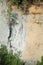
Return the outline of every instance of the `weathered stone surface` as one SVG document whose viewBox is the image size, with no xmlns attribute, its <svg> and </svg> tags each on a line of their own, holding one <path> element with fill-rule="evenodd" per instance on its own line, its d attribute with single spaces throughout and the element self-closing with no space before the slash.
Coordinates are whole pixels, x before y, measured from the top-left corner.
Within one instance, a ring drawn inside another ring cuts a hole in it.
<svg viewBox="0 0 43 65">
<path fill-rule="evenodd" d="M 43 55 L 43 6 L 38 7 L 38 6 L 34 6 L 32 5 L 32 7 L 29 8 L 29 14 L 27 15 L 23 15 L 22 12 L 20 10 L 17 10 L 17 8 L 15 6 L 14 13 L 18 13 L 18 21 L 19 21 L 19 24 L 17 26 L 13 27 L 13 34 L 12 34 L 12 46 L 16 47 L 18 50 L 23 50 L 22 57 L 24 60 L 27 60 L 30 59 L 30 60 L 37 60 L 37 59 L 40 59 L 40 57 Z M 1 6 L 0 7 L 1 9 L 0 9 L 0 41 L 5 41 L 5 42 L 9 40 L 7 40 L 9 34 L 9 28 L 8 28 L 8 25 L 6 24 L 6 19 L 4 19 L 5 17 L 4 16 L 5 16 L 5 14 L 1 14 L 1 10 L 3 10 L 3 8 L 1 8 Z M 1 4 L 0 4 L 1 5 Z M 22 15 L 21 14 L 22 14 Z M 2 15 L 2 16 L 1 16 Z M 2 18 L 3 18 L 3 19 Z M 3 42 L 2 43 L 3 43 Z"/>
<path fill-rule="evenodd" d="M 34 59 L 34 60 L 37 60 L 40 59 L 41 56 L 43 55 L 43 22 L 42 19 L 40 20 L 40 18 L 43 18 L 43 15 L 37 14 L 36 15 L 30 15 L 30 18 L 27 19 L 26 23 L 25 23 L 25 27 L 24 27 L 26 32 L 26 46 L 25 46 L 25 49 L 23 53 L 23 59 L 26 59 L 27 60 L 27 59 Z M 42 16 L 42 17 L 41 17 Z"/>
<path fill-rule="evenodd" d="M 43 5 L 40 4 L 38 7 L 37 4 L 36 5 L 32 5 L 28 10 L 30 14 L 43 14 Z"/>
</svg>

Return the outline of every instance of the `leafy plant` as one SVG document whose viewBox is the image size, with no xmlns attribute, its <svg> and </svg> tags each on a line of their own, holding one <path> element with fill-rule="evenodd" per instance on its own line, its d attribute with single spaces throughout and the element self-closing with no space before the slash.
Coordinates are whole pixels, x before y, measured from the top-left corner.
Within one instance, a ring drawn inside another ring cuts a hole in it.
<svg viewBox="0 0 43 65">
<path fill-rule="evenodd" d="M 21 60 L 18 54 L 19 53 L 14 53 L 14 55 L 12 51 L 7 52 L 9 51 L 8 50 L 6 46 L 2 45 L 0 48 L 0 65 L 23 65 L 24 61 L 23 63 L 23 60 Z"/>
<path fill-rule="evenodd" d="M 43 55 L 41 58 L 41 61 L 37 61 L 37 64 L 35 65 L 43 65 Z"/>
</svg>

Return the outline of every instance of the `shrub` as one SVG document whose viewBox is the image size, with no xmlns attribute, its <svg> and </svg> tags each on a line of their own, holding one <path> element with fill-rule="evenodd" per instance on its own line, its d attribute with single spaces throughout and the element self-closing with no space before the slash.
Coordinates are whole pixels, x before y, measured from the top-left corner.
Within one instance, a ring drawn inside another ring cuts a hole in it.
<svg viewBox="0 0 43 65">
<path fill-rule="evenodd" d="M 14 53 L 14 54 L 13 56 L 13 52 L 9 51 L 9 53 L 6 46 L 2 45 L 0 48 L 0 65 L 23 65 L 24 61 L 23 63 L 23 60 L 21 60 L 18 54 L 19 53 Z"/>
<path fill-rule="evenodd" d="M 41 61 L 37 61 L 37 64 L 35 65 L 43 65 L 43 55 L 41 58 Z"/>
</svg>

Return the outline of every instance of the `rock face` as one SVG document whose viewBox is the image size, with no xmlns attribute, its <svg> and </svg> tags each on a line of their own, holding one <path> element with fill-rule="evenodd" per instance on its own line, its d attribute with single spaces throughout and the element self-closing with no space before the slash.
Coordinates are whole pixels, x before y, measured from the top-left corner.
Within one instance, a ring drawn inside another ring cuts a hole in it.
<svg viewBox="0 0 43 65">
<path fill-rule="evenodd" d="M 41 56 L 43 55 L 43 5 L 37 6 L 37 5 L 33 5 L 29 8 L 29 14 L 28 15 L 24 15 L 21 13 L 23 15 L 22 17 L 23 17 L 24 20 L 25 22 L 23 26 L 24 29 L 23 31 L 25 30 L 25 37 L 24 38 L 25 43 L 23 43 L 25 47 L 24 46 L 23 53 L 22 53 L 22 57 L 24 60 L 29 60 L 29 59 L 34 61 L 35 60 L 35 61 L 41 58 Z M 16 10 L 16 11 L 18 11 Z M 14 10 L 15 11 L 15 10 Z M 20 14 L 20 13 L 19 13 Z M 24 16 L 24 17 L 23 16 Z M 22 22 L 23 22 L 23 21 Z"/>
<path fill-rule="evenodd" d="M 7 40 L 8 42 L 7 38 L 9 33 L 8 32 L 8 28 L 6 16 L 7 12 L 6 14 L 7 10 L 6 1 L 4 0 L 5 1 L 1 0 L 0 1 L 0 44 L 7 44 Z"/>
<path fill-rule="evenodd" d="M 25 37 L 24 24 L 24 17 L 22 16 L 21 15 L 18 10 L 14 10 L 16 11 L 12 11 L 12 15 L 14 15 L 14 17 L 18 23 L 18 25 L 12 26 L 13 32 L 12 30 L 11 40 L 11 44 L 12 48 L 10 49 L 14 50 L 18 50 L 22 51 L 25 45 L 24 42 Z M 10 43 L 8 43 L 9 30 L 9 24 L 8 26 L 9 20 L 9 19 L 7 15 L 8 15 L 8 11 L 7 13 L 8 8 L 6 4 L 6 1 L 4 0 L 5 1 L 1 0 L 0 3 L 0 45 L 3 44 L 7 45 L 9 49 L 10 45 Z M 16 19 L 15 15 L 17 15 L 17 19 Z"/>
<path fill-rule="evenodd" d="M 25 46 L 25 50 L 23 54 L 24 54 L 24 59 L 35 59 L 36 60 L 39 59 L 43 55 L 43 21 L 41 21 L 38 19 L 43 18 L 43 15 L 30 15 L 31 17 L 29 19 L 28 18 L 26 24 L 25 24 L 25 31 L 26 31 L 26 46 Z M 35 18 L 33 19 L 33 16 L 35 16 Z M 40 18 L 37 17 L 40 17 Z M 37 19 L 37 20 L 36 20 Z M 39 21 L 38 21 L 39 20 Z"/>
<path fill-rule="evenodd" d="M 30 14 L 43 14 L 43 4 L 41 5 L 40 3 L 39 5 L 37 4 L 35 5 L 33 5 L 28 9 Z"/>
<path fill-rule="evenodd" d="M 43 12 L 42 8 L 43 10 L 42 6 L 38 7 L 39 6 L 34 6 L 29 9 L 30 14 L 28 19 L 28 15 L 27 17 L 26 24 L 25 24 L 26 38 L 26 44 L 25 49 L 23 53 L 23 59 L 28 60 L 29 59 L 33 60 L 37 60 L 40 59 L 43 54 Z M 35 10 L 35 8 L 36 8 L 36 9 Z"/>
<path fill-rule="evenodd" d="M 14 49 L 15 46 L 19 50 L 24 52 L 22 52 L 22 57 L 24 60 L 37 60 L 37 59 L 40 59 L 41 56 L 43 55 L 43 6 L 40 5 L 40 7 L 35 5 L 32 5 L 32 7 L 29 8 L 29 14 L 27 15 L 23 15 L 22 12 L 19 12 L 20 10 L 19 11 L 17 9 L 14 9 L 14 13 L 18 14 L 18 20 L 17 20 L 20 23 L 17 26 L 13 27 L 13 33 L 12 33 L 12 36 L 11 39 L 13 40 L 11 42 L 12 42 L 12 45 Z M 6 9 L 2 9 L 7 6 L 5 5 L 4 4 L 2 5 L 2 4 L 0 4 L 0 42 L 3 43 L 4 40 L 4 43 L 7 43 L 8 40 L 8 35 L 9 35 L 9 27 L 8 26 L 7 23 L 6 23 L 7 21 L 6 21 L 6 17 L 5 14 L 2 14 L 5 13 L 5 11 Z M 4 5 L 4 7 L 3 6 Z M 4 12 L 3 11 L 4 11 Z M 22 14 L 22 15 L 21 15 Z M 2 19 L 3 18 L 3 19 Z"/>
</svg>

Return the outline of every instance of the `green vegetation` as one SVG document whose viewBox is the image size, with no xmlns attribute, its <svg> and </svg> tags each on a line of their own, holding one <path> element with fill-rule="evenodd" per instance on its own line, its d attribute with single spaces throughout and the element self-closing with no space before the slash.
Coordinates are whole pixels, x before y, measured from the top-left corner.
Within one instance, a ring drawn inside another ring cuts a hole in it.
<svg viewBox="0 0 43 65">
<path fill-rule="evenodd" d="M 19 53 L 14 53 L 14 55 L 12 51 L 9 51 L 8 53 L 7 47 L 3 45 L 0 47 L 0 65 L 23 65 L 24 64 L 23 60 L 20 59 Z"/>
<path fill-rule="evenodd" d="M 27 2 L 25 3 L 29 2 L 27 3 L 39 2 L 43 2 L 43 0 L 6 0 L 9 1 L 14 4 L 20 5 L 24 3 L 22 2 Z"/>
<path fill-rule="evenodd" d="M 32 5 L 35 1 L 35 3 L 39 2 L 43 2 L 43 0 L 6 0 L 9 2 L 13 5 L 15 5 L 20 9 L 26 12 L 27 12 L 27 11 L 30 6 L 31 3 Z"/>
<path fill-rule="evenodd" d="M 6 46 L 2 45 L 1 44 L 0 51 L 0 65 L 25 65 L 25 62 L 21 59 L 19 58 L 21 57 L 20 52 L 19 52 L 12 54 L 14 53 L 10 50 L 9 52 Z M 35 65 L 43 65 L 43 55 L 41 58 L 41 61 L 37 61 L 37 64 Z"/>
<path fill-rule="evenodd" d="M 41 61 L 37 61 L 37 64 L 35 65 L 43 65 L 43 55 L 41 58 Z"/>
</svg>

